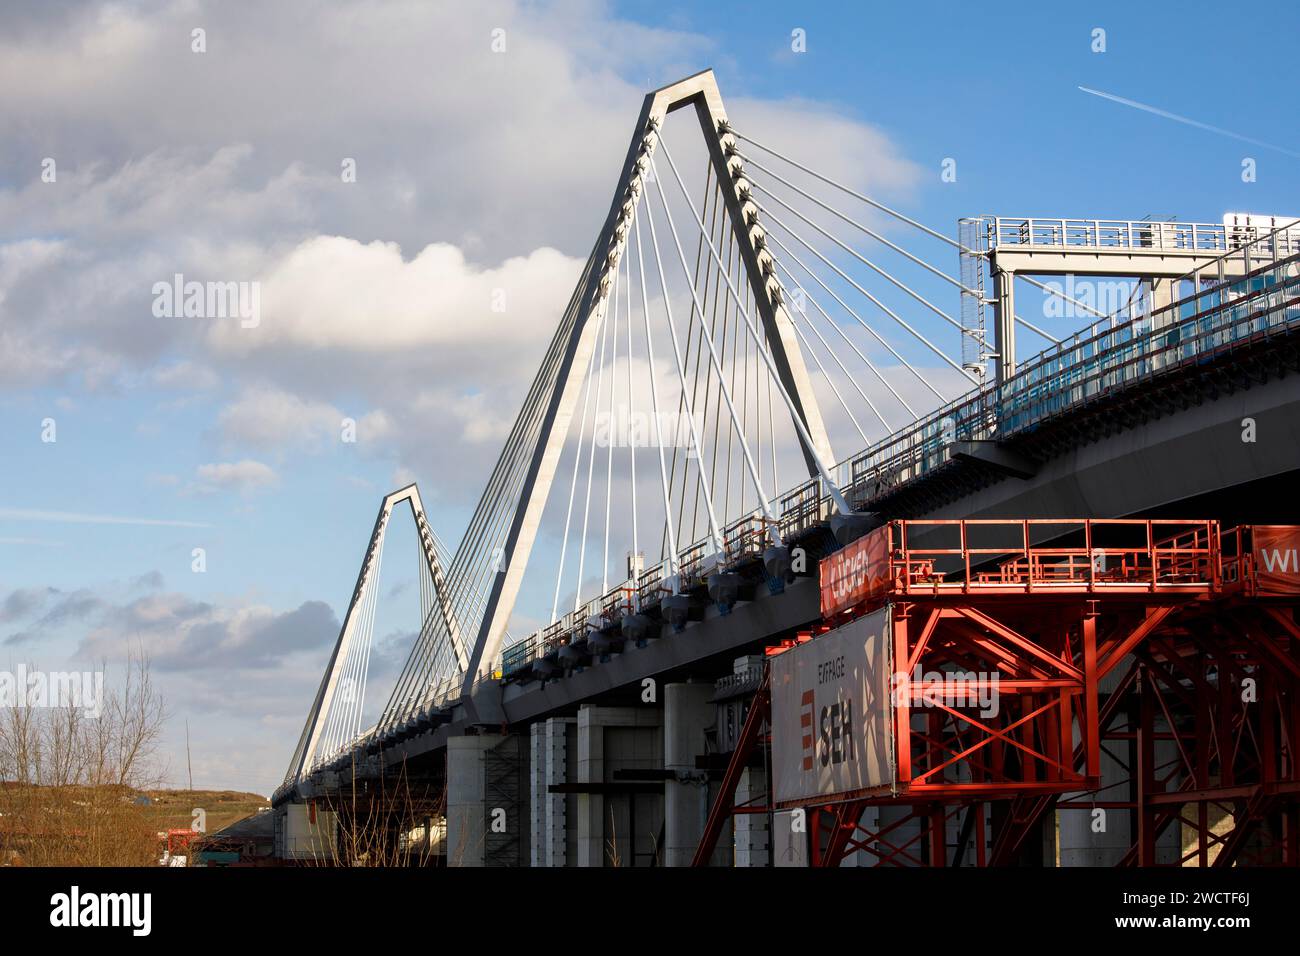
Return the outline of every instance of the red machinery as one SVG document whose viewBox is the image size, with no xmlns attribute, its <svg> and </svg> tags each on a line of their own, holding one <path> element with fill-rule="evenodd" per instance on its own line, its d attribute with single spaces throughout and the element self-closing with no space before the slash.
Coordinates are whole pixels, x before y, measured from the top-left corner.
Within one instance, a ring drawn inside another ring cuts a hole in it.
<svg viewBox="0 0 1300 956">
<path fill-rule="evenodd" d="M 970 844 L 976 865 L 1012 864 L 1057 806 L 1129 813 L 1132 841 L 1122 863 L 1153 865 L 1157 838 L 1174 822 L 1182 826 L 1182 864 L 1223 866 L 1247 862 L 1300 865 L 1300 774 L 1295 751 L 1300 734 L 1300 527 L 1247 526 L 1222 533 L 1214 521 L 1033 519 L 891 522 L 822 561 L 823 632 L 885 605 L 891 606 L 893 675 L 964 673 L 971 689 L 997 695 L 996 717 L 927 696 L 922 680 L 902 680 L 903 692 L 892 697 L 895 773 L 888 787 L 765 806 L 733 807 L 736 785 L 755 748 L 768 744 L 771 694 L 766 681 L 755 696 L 695 861 L 707 862 L 729 814 L 800 808 L 807 814 L 812 864 L 835 866 L 852 850 L 866 851 L 881 864 L 947 866 Z M 1101 780 L 1102 749 L 1126 754 L 1127 780 Z M 862 827 L 863 811 L 872 805 L 904 808 L 873 833 Z M 961 821 L 960 837 L 953 841 L 949 820 Z"/>
</svg>

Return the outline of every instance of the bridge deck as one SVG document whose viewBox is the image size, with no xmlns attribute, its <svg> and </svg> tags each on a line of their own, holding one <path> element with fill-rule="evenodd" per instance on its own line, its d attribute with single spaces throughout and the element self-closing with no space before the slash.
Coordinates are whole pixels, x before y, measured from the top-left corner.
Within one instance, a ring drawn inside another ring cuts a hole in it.
<svg viewBox="0 0 1300 956">
<path fill-rule="evenodd" d="M 838 466 L 836 477 L 853 507 L 867 511 L 882 499 L 952 463 L 951 444 L 960 441 L 1005 441 L 1165 376 L 1220 361 L 1238 351 L 1300 332 L 1300 254 L 1262 266 L 1245 277 L 1210 287 L 1150 315 L 1118 316 L 1103 320 L 1022 365 L 1014 379 L 975 391 L 941 408 Z M 672 589 L 662 563 L 505 650 L 497 671 L 508 678 L 564 646 L 595 622 L 604 627 Z M 685 590 L 713 571 L 739 567 L 761 554 L 765 527 L 761 516 L 754 513 L 725 529 L 726 553 L 717 561 L 703 541 L 691 545 L 679 558 Z M 829 519 L 834 505 L 814 478 L 780 498 L 779 531 L 787 540 Z M 997 584 L 1005 589 L 1069 586 L 1068 580 Z M 1141 582 L 1112 580 L 1101 586 L 1141 591 Z M 1051 573 L 1070 574 L 1057 561 Z M 1049 573 L 1045 564 L 1033 573 Z"/>
<path fill-rule="evenodd" d="M 1120 316 L 1098 323 L 1024 364 L 1012 380 L 968 394 L 837 466 L 834 477 L 855 510 L 872 511 L 960 464 L 952 453 L 955 442 L 1022 443 L 1050 433 L 1054 424 L 1089 414 L 1129 395 L 1154 393 L 1180 377 L 1234 364 L 1240 356 L 1275 354 L 1300 331 L 1300 254 L 1197 293 L 1149 316 Z M 971 569 L 951 578 L 953 553 L 931 553 L 909 546 L 898 597 L 971 593 L 1013 596 L 1080 593 L 1080 587 L 1136 601 L 1158 590 L 1171 599 L 1195 600 L 1207 583 L 1194 575 L 1186 580 L 1172 558 L 1144 552 L 1145 544 L 1113 545 L 1129 552 L 1102 557 L 1107 569 L 1099 574 L 1090 545 L 1069 545 L 1067 554 L 1037 550 L 999 565 L 992 554 L 968 553 Z M 551 626 L 508 648 L 482 684 L 523 675 L 596 626 L 606 628 L 657 603 L 674 585 L 666 562 L 607 592 Z M 679 590 L 700 589 L 711 572 L 737 570 L 759 577 L 767 527 L 760 515 L 750 514 L 724 529 L 725 553 L 717 556 L 702 541 L 692 544 L 679 555 Z M 781 497 L 778 522 L 782 538 L 789 543 L 824 527 L 834 509 L 819 480 L 810 480 Z M 432 720 L 443 720 L 460 699 L 460 681 L 453 680 L 426 693 L 420 715 L 399 730 L 398 741 Z M 356 741 L 361 751 L 381 743 L 372 731 Z"/>
</svg>

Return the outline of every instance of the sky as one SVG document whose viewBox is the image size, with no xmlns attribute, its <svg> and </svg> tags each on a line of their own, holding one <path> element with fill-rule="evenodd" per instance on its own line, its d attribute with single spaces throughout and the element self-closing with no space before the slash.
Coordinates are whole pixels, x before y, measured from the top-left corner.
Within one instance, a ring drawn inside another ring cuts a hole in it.
<svg viewBox="0 0 1300 956">
<path fill-rule="evenodd" d="M 930 4 L 623 3 L 619 2 L 172 2 L 8 2 L 0 14 L 0 614 L 0 668 L 117 668 L 132 648 L 146 651 L 171 713 L 161 755 L 169 784 L 185 784 L 187 723 L 195 786 L 270 791 L 281 779 L 340 625 L 381 496 L 418 480 L 434 531 L 454 549 L 603 220 L 644 92 L 712 66 L 735 125 L 950 235 L 961 216 L 986 215 L 1220 221 L 1225 212 L 1300 214 L 1300 130 L 1294 98 L 1283 94 L 1300 14 L 1292 4 L 1257 4 L 1244 16 L 1210 3 Z M 381 581 L 375 674 L 392 677 L 418 624 L 413 561 L 391 560 Z M 158 285 L 185 280 L 257 283 L 260 321 L 190 315 L 159 305 Z M 549 587 L 527 583 L 511 632 L 546 622 Z M 396 521 L 388 547 L 413 558 L 415 535 Z M 353 421 L 356 441 L 341 440 L 344 419 Z M 508 308 L 492 308 L 495 291 L 507 290 Z"/>
</svg>

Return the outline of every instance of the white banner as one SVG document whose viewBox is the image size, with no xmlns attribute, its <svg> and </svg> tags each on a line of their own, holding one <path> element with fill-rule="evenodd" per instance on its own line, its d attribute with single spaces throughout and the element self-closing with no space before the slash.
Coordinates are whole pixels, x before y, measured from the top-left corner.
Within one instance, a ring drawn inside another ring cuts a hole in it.
<svg viewBox="0 0 1300 956">
<path fill-rule="evenodd" d="M 832 796 L 894 784 L 893 715 L 890 691 L 892 631 L 889 605 L 772 658 L 771 667 L 772 699 L 772 754 L 776 804 Z"/>
</svg>

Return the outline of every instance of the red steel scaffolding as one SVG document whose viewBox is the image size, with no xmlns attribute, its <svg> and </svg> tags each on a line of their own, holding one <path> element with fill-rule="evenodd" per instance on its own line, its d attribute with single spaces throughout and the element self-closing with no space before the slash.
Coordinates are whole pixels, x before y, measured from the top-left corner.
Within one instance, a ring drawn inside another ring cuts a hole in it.
<svg viewBox="0 0 1300 956">
<path fill-rule="evenodd" d="M 1042 830 L 1061 808 L 1127 814 L 1129 843 L 1119 865 L 1299 865 L 1300 856 L 1300 771 L 1295 756 L 1300 733 L 1300 526 L 1257 526 L 1221 531 L 1215 521 L 1032 519 L 1028 520 L 894 520 L 822 561 L 822 622 L 818 629 L 768 651 L 769 657 L 888 604 L 891 609 L 893 671 L 903 690 L 892 695 L 895 771 L 889 786 L 774 804 L 733 805 L 741 773 L 771 741 L 771 692 L 766 676 L 751 705 L 695 858 L 696 866 L 709 861 L 727 817 L 799 809 L 805 816 L 812 865 L 838 866 L 850 852 L 863 851 L 879 865 L 1004 865 L 1042 859 Z M 933 692 L 934 682 L 960 673 L 968 698 L 954 700 Z M 1177 826 L 1176 852 L 1157 854 L 1157 840 Z M 873 806 L 895 808 L 868 830 L 863 812 Z M 984 716 L 975 700 L 998 698 L 995 716 Z"/>
</svg>

